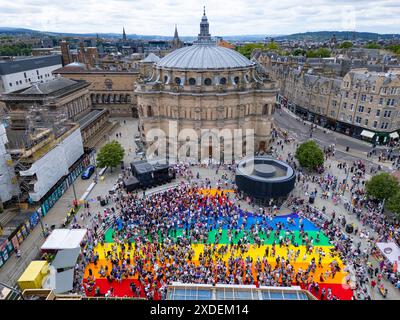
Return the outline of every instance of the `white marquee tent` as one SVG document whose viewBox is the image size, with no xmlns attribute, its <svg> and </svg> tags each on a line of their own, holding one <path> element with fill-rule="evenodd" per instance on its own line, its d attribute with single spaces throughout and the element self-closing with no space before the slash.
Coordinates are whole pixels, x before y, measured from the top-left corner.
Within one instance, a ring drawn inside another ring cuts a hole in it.
<svg viewBox="0 0 400 320">
<path fill-rule="evenodd" d="M 54 229 L 48 237 L 43 245 L 42 244 L 41 250 L 58 250 L 73 249 L 78 248 L 85 237 L 87 233 L 87 229 Z"/>
</svg>

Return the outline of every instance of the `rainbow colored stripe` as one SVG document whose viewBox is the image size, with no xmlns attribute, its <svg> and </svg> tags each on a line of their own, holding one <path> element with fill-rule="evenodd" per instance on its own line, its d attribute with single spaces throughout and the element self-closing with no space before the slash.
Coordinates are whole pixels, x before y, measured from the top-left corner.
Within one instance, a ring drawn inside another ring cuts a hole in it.
<svg viewBox="0 0 400 320">
<path fill-rule="evenodd" d="M 348 274 L 344 271 L 345 266 L 327 237 L 312 223 L 308 219 L 303 219 L 303 232 L 307 234 L 308 238 L 314 240 L 311 250 L 306 256 L 306 247 L 300 236 L 301 232 L 299 224 L 299 217 L 295 214 L 276 217 L 266 222 L 260 217 L 253 215 L 247 215 L 247 221 L 244 230 L 248 230 L 257 223 L 261 227 L 272 227 L 275 231 L 278 223 L 284 226 L 277 237 L 272 231 L 269 237 L 263 232 L 258 235 L 265 241 L 260 245 L 255 244 L 248 234 L 251 245 L 244 245 L 247 249 L 244 253 L 239 251 L 238 241 L 245 233 L 241 230 L 230 246 L 227 224 L 222 224 L 222 235 L 218 243 L 214 245 L 216 236 L 221 230 L 212 229 L 208 234 L 207 244 L 198 244 L 194 243 L 190 245 L 194 253 L 186 263 L 195 266 L 199 265 L 200 256 L 206 249 L 215 248 L 212 258 L 203 261 L 206 265 L 218 261 L 227 264 L 229 257 L 244 259 L 250 257 L 254 261 L 266 259 L 273 269 L 277 263 L 276 260 L 278 256 L 287 259 L 290 252 L 290 264 L 297 272 L 301 267 L 302 271 L 307 269 L 313 257 L 317 265 L 316 271 L 308 278 L 308 282 L 314 281 L 319 283 L 320 293 L 322 288 L 331 289 L 333 295 L 343 300 L 350 299 L 352 295 L 352 291 L 347 284 Z M 111 262 L 106 259 L 107 253 L 115 248 L 119 257 L 122 248 L 114 242 L 114 231 L 110 229 L 105 233 L 104 245 L 98 244 L 94 250 L 99 254 L 99 260 L 95 266 L 92 262 L 85 268 L 84 283 L 89 276 L 90 268 L 97 284 L 103 294 L 110 286 L 114 287 L 114 296 L 131 296 L 130 283 L 134 282 L 137 286 L 141 286 L 137 273 L 125 278 L 120 282 L 110 282 L 104 277 L 99 274 L 100 266 L 107 266 L 110 271 L 112 267 Z M 134 262 L 140 259 L 143 263 L 143 268 L 149 271 L 154 271 L 154 265 L 148 258 L 145 252 L 137 249 L 135 243 L 132 243 L 130 251 L 125 244 L 125 259 L 128 254 Z M 294 242 L 287 246 L 276 244 L 274 257 L 272 253 L 273 242 L 278 243 L 279 237 L 284 237 L 288 235 L 290 230 L 294 236 Z M 149 246 L 154 250 L 158 250 L 157 244 L 163 240 L 160 233 L 157 239 L 148 238 L 150 242 Z M 181 237 L 186 226 L 182 225 L 173 232 L 169 233 L 171 237 Z M 173 265 L 174 261 L 165 260 L 162 263 L 157 259 L 158 267 L 163 268 L 168 263 Z M 332 276 L 331 270 L 334 261 L 341 269 Z M 226 254 L 218 254 L 219 247 L 229 245 Z M 258 273 L 253 262 L 251 272 L 254 279 L 257 279 Z M 214 197 L 216 192 L 202 191 L 210 197 Z M 209 223 L 213 227 L 211 220 L 204 219 L 203 223 Z M 243 217 L 241 217 L 238 224 L 239 228 L 243 223 Z M 287 222 L 288 216 L 293 220 L 293 225 Z M 268 247 L 269 255 L 265 258 L 265 252 Z M 297 258 L 294 257 L 296 250 L 300 252 Z M 307 284 L 301 283 L 302 288 L 307 288 Z M 315 241 L 318 233 L 319 241 Z M 122 228 L 121 222 L 118 228 Z M 144 295 L 143 289 L 140 295 Z"/>
</svg>

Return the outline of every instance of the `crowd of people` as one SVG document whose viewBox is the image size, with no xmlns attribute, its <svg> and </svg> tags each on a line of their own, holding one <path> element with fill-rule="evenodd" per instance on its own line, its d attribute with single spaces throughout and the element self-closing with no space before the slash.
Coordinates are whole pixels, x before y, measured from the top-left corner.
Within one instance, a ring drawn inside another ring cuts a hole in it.
<svg viewBox="0 0 400 320">
<path fill-rule="evenodd" d="M 318 282 L 322 282 L 327 278 L 333 278 L 340 270 L 339 257 L 335 250 L 330 253 L 331 262 L 317 278 L 313 278 L 325 259 L 325 254 L 318 245 L 319 235 L 312 239 L 304 229 L 300 218 L 299 224 L 301 243 L 296 241 L 293 233 L 287 227 L 295 222 L 288 219 L 287 225 L 278 223 L 274 228 L 269 224 L 273 219 L 273 215 L 262 209 L 256 213 L 259 220 L 248 229 L 245 228 L 249 217 L 247 212 L 243 211 L 232 196 L 222 194 L 211 197 L 201 194 L 198 187 L 185 183 L 173 189 L 145 197 L 135 194 L 117 196 L 114 211 L 120 212 L 119 218 L 114 220 L 112 226 L 114 233 L 112 250 L 104 251 L 104 257 L 113 264 L 111 270 L 100 268 L 98 272 L 112 282 L 135 276 L 145 289 L 146 298 L 151 299 L 155 296 L 164 297 L 166 285 L 173 281 L 199 283 L 253 284 L 271 286 L 290 286 L 294 284 L 318 289 Z M 98 243 L 104 248 L 104 240 L 100 237 L 84 251 L 85 265 L 98 261 L 98 252 L 94 249 Z M 260 246 L 270 237 L 276 238 L 271 247 L 267 246 L 263 256 L 256 259 L 245 255 L 254 246 Z M 295 268 L 296 260 L 303 261 L 314 254 L 307 269 Z M 204 248 L 195 262 L 192 244 L 204 244 Z M 91 269 L 86 284 L 86 289 L 96 290 Z M 306 249 L 303 256 L 299 258 L 300 250 L 288 250 L 291 245 L 295 247 L 303 244 Z M 287 248 L 286 256 L 275 256 L 277 246 Z M 227 229 L 228 243 L 219 246 L 224 228 Z M 208 242 L 210 230 L 218 230 L 213 243 Z M 338 299 L 333 292 L 326 293 L 326 299 Z M 176 236 L 176 229 L 184 229 L 181 237 Z"/>
<path fill-rule="evenodd" d="M 342 211 L 342 207 L 359 221 L 360 227 L 355 226 L 353 234 L 366 241 L 366 248 L 359 254 L 348 254 L 350 261 L 347 261 L 348 265 L 355 266 L 354 271 L 358 286 L 363 288 L 361 296 L 367 296 L 367 285 L 374 290 L 373 284 L 378 284 L 379 291 L 383 294 L 388 290 L 383 287 L 381 280 L 383 276 L 399 289 L 400 283 L 400 276 L 397 271 L 397 267 L 392 264 L 381 255 L 375 244 L 379 242 L 393 241 L 400 246 L 400 226 L 398 221 L 391 221 L 383 211 L 381 203 L 368 199 L 365 189 L 367 167 L 363 161 L 359 160 L 351 163 L 337 161 L 336 167 L 336 175 L 332 174 L 332 163 L 326 166 L 328 170 L 325 174 L 315 175 L 304 172 L 300 169 L 297 175 L 297 188 L 303 191 L 306 197 L 320 195 L 321 199 L 331 200 L 334 208 L 330 214 L 330 219 L 340 228 L 344 229 L 347 223 L 345 215 L 337 215 L 336 212 Z M 367 272 L 371 264 L 369 259 L 372 254 L 380 260 L 379 266 L 373 274 Z M 331 145 L 324 150 L 325 156 L 329 158 L 335 150 L 335 146 Z M 329 216 L 327 209 L 324 205 L 320 212 L 325 216 Z M 376 167 L 372 165 L 370 173 L 381 169 L 380 164 Z M 301 198 L 295 199 L 306 204 L 307 199 Z M 347 249 L 343 251 L 353 253 L 354 250 Z M 343 238 L 349 239 L 343 232 Z M 356 245 L 361 248 L 361 241 Z M 289 152 L 288 159 L 292 156 Z"/>
<path fill-rule="evenodd" d="M 400 288 L 400 278 L 397 269 L 380 255 L 375 243 L 381 241 L 394 241 L 400 244 L 399 225 L 388 220 L 382 212 L 380 204 L 367 199 L 365 189 L 367 167 L 363 161 L 333 163 L 326 165 L 324 174 L 310 174 L 299 169 L 293 154 L 284 150 L 294 142 L 286 136 L 283 140 L 277 139 L 273 150 L 279 159 L 286 161 L 298 170 L 295 187 L 304 194 L 289 199 L 287 204 L 300 218 L 312 221 L 335 247 L 329 255 L 333 262 L 316 276 L 324 256 L 318 245 L 319 239 L 310 237 L 300 224 L 301 243 L 296 243 L 294 235 L 287 224 L 277 225 L 275 230 L 270 224 L 280 207 L 270 205 L 253 212 L 260 220 L 249 228 L 245 227 L 249 212 L 241 208 L 241 196 L 237 193 L 223 193 L 214 197 L 201 194 L 199 190 L 214 187 L 221 189 L 235 188 L 233 181 L 235 164 L 214 166 L 216 176 L 223 174 L 212 183 L 210 179 L 193 173 L 195 167 L 188 164 L 177 164 L 175 170 L 179 179 L 187 180 L 174 189 L 146 196 L 138 193 L 127 194 L 121 190 L 109 198 L 111 207 L 92 216 L 89 235 L 81 261 L 75 268 L 80 276 L 76 278 L 75 290 L 110 296 L 114 291 L 101 292 L 96 288 L 95 271 L 111 284 L 133 277 L 138 279 L 140 286 L 132 284 L 132 296 L 144 295 L 148 299 L 165 298 L 167 285 L 173 281 L 200 283 L 254 284 L 272 286 L 284 286 L 299 285 L 311 291 L 321 299 L 339 299 L 330 289 L 320 289 L 319 284 L 341 272 L 348 272 L 344 283 L 351 284 L 354 291 L 352 299 L 371 299 L 371 290 L 379 290 L 384 296 L 388 293 L 383 284 L 382 278 L 389 280 L 396 288 Z M 104 249 L 103 254 L 111 265 L 110 269 L 100 266 L 95 270 L 90 269 L 88 279 L 82 279 L 86 266 L 96 264 L 99 258 L 98 245 L 105 248 L 104 232 L 110 225 L 113 230 L 114 246 L 109 250 Z M 289 246 L 305 245 L 307 255 L 314 256 L 306 269 L 294 268 L 295 260 L 302 260 L 297 250 L 290 251 Z M 269 250 L 255 260 L 246 255 L 253 246 L 260 246 L 272 236 L 275 240 Z M 359 221 L 352 236 L 344 231 L 347 224 L 345 214 L 340 214 L 344 209 Z M 310 196 L 332 201 L 334 209 L 330 211 L 324 206 L 318 209 L 310 204 Z M 325 148 L 324 152 L 326 159 L 334 158 L 336 146 L 332 145 Z M 193 247 L 197 244 L 202 244 L 204 249 L 195 261 Z M 288 248 L 285 256 L 275 256 L 275 247 Z M 375 267 L 371 261 L 371 256 L 379 256 L 381 262 Z M 209 235 L 211 230 L 217 230 L 214 240 L 210 244 Z M 224 229 L 227 229 L 228 243 L 222 243 Z M 211 168 L 206 163 L 195 168 Z M 338 261 L 342 261 L 345 268 L 341 271 Z M 183 231 L 179 237 L 176 232 L 179 228 Z M 73 227 L 79 227 L 79 223 L 74 221 Z M 90 215 L 89 207 L 85 212 Z"/>
</svg>

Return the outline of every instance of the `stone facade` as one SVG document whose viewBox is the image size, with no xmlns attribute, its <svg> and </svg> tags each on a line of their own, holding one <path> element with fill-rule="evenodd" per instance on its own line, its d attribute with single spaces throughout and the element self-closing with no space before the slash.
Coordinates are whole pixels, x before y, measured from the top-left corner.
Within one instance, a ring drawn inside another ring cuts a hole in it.
<svg viewBox="0 0 400 320">
<path fill-rule="evenodd" d="M 182 76 L 187 79 L 197 79 L 201 85 L 192 85 L 188 83 L 181 86 L 174 84 L 139 84 L 137 88 L 139 117 L 143 135 L 153 128 L 160 128 L 167 133 L 169 120 L 178 121 L 178 131 L 187 128 L 195 128 L 199 134 L 201 129 L 225 129 L 255 129 L 256 139 L 256 146 L 265 150 L 269 142 L 272 127 L 271 122 L 273 116 L 276 91 L 274 84 L 270 83 L 262 85 L 249 84 L 204 85 L 200 83 L 217 75 L 211 72 L 204 72 L 200 74 L 197 72 L 171 73 L 172 78 L 176 76 Z M 225 80 L 231 77 L 244 78 L 245 71 L 236 71 L 236 73 L 226 72 L 220 72 L 217 77 Z M 161 72 L 161 79 L 164 73 Z"/>
<path fill-rule="evenodd" d="M 400 130 L 400 71 L 385 73 L 371 73 L 364 69 L 350 71 L 343 79 L 341 86 L 341 93 L 342 99 L 338 116 L 338 120 L 345 122 L 351 123 L 357 126 L 376 132 L 385 133 L 389 133 Z"/>
<path fill-rule="evenodd" d="M 57 78 L 49 82 L 35 85 L 25 90 L 3 95 L 2 100 L 5 102 L 10 120 L 10 130 L 30 130 L 39 127 L 46 127 L 51 128 L 55 135 L 62 134 L 65 126 L 76 121 L 90 112 L 91 108 L 90 94 L 88 88 L 89 84 L 83 81 L 74 81 L 62 78 Z"/>
<path fill-rule="evenodd" d="M 299 115 L 308 120 L 326 127 L 354 137 L 363 139 L 380 144 L 385 144 L 397 138 L 397 130 L 400 134 L 400 69 L 390 69 L 385 72 L 372 71 L 368 68 L 355 68 L 345 73 L 343 77 L 339 76 L 344 69 L 339 69 L 335 76 L 331 71 L 327 73 L 324 67 L 311 67 L 303 57 L 276 57 L 273 53 L 256 55 L 256 60 L 279 86 L 280 90 L 278 99 L 282 106 L 286 106 Z M 364 130 L 370 131 L 373 138 L 367 137 Z"/>
<path fill-rule="evenodd" d="M 244 135 L 246 129 L 254 129 L 254 151 L 267 151 L 271 136 L 272 124 L 277 88 L 274 82 L 261 75 L 256 69 L 256 65 L 230 49 L 221 52 L 212 41 L 208 31 L 208 22 L 204 12 L 200 28 L 199 40 L 194 47 L 180 49 L 167 56 L 154 65 L 150 78 L 139 80 L 136 90 L 139 115 L 139 127 L 144 141 L 151 129 L 161 129 L 165 134 L 170 144 L 173 135 L 170 131 L 170 124 L 176 122 L 178 135 L 183 129 L 194 129 L 201 141 L 201 129 L 227 129 L 233 134 L 233 129 L 242 129 Z M 197 152 L 203 157 L 199 160 L 204 160 L 203 156 L 220 159 L 215 150 L 223 150 L 225 146 L 217 140 L 219 147 L 202 145 Z M 167 63 L 172 63 L 174 67 L 169 67 Z M 178 142 L 178 147 L 185 142 Z"/>
<path fill-rule="evenodd" d="M 123 72 L 101 71 L 89 71 L 85 70 L 79 71 L 69 71 L 67 67 L 54 71 L 69 79 L 84 80 L 90 84 L 89 89 L 91 102 L 94 108 L 103 108 L 108 110 L 111 117 L 137 117 L 137 107 L 136 97 L 133 92 L 137 80 L 139 76 L 139 71 L 135 72 Z"/>
<path fill-rule="evenodd" d="M 84 148 L 92 148 L 96 146 L 100 141 L 100 140 L 104 138 L 104 134 L 111 130 L 112 124 L 109 120 L 110 115 L 108 109 L 97 109 L 93 110 L 79 121 L 83 143 Z"/>
</svg>

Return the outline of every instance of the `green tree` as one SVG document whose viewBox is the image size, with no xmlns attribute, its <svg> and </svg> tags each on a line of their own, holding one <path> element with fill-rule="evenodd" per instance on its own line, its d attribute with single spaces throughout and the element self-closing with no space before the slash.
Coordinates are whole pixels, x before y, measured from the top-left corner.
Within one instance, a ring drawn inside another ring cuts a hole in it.
<svg viewBox="0 0 400 320">
<path fill-rule="evenodd" d="M 310 140 L 303 143 L 297 148 L 295 156 L 299 162 L 301 166 L 311 170 L 314 170 L 320 166 L 322 166 L 324 162 L 324 156 L 323 152 L 314 140 Z"/>
<path fill-rule="evenodd" d="M 385 205 L 386 209 L 396 214 L 399 219 L 400 219 L 400 192 L 397 192 L 397 193 L 389 198 Z"/>
<path fill-rule="evenodd" d="M 260 43 L 251 43 L 249 44 L 245 44 L 241 46 L 236 48 L 237 51 L 243 55 L 250 59 L 252 51 L 255 49 L 265 49 L 265 48 L 264 44 Z"/>
<path fill-rule="evenodd" d="M 376 199 L 381 201 L 385 199 L 387 200 L 392 196 L 400 192 L 400 188 L 398 180 L 393 176 L 388 173 L 380 173 L 380 174 L 373 176 L 370 180 L 366 182 L 366 192 L 369 197 Z"/>
<path fill-rule="evenodd" d="M 278 43 L 277 43 L 273 41 L 269 43 L 265 46 L 265 49 L 275 51 L 281 51 L 281 49 Z"/>
<path fill-rule="evenodd" d="M 353 43 L 349 41 L 344 41 L 344 42 L 340 44 L 340 48 L 343 49 L 348 49 L 353 47 Z"/>
<path fill-rule="evenodd" d="M 400 45 L 388 45 L 390 46 L 386 46 L 385 49 L 389 50 L 396 54 L 400 55 Z"/>
<path fill-rule="evenodd" d="M 369 49 L 380 49 L 381 47 L 380 45 L 374 42 L 372 42 L 368 43 L 368 44 L 364 46 L 364 48 Z"/>
<path fill-rule="evenodd" d="M 299 56 L 300 55 L 305 56 L 307 52 L 306 50 L 299 48 L 295 48 L 297 49 L 293 50 L 292 54 L 295 56 Z"/>
<path fill-rule="evenodd" d="M 115 140 L 111 142 L 104 145 L 100 150 L 97 156 L 97 163 L 98 167 L 102 168 L 106 167 L 110 167 L 112 172 L 112 168 L 115 167 L 120 164 L 123 159 L 125 153 L 124 149 L 120 143 Z"/>
<path fill-rule="evenodd" d="M 331 56 L 331 53 L 329 49 L 325 48 L 319 48 L 315 50 L 308 50 L 306 54 L 307 58 L 327 58 Z"/>
<path fill-rule="evenodd" d="M 13 56 L 30 55 L 32 51 L 32 46 L 24 43 L 19 43 L 15 44 L 12 44 L 0 45 L 0 55 L 7 56 Z"/>
</svg>

